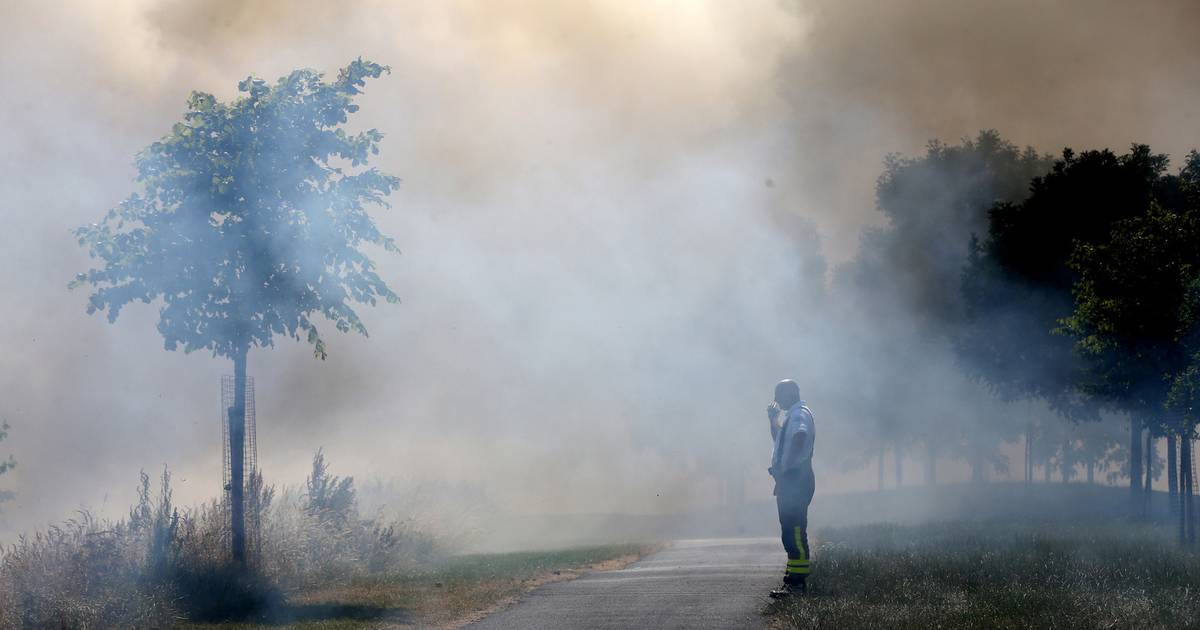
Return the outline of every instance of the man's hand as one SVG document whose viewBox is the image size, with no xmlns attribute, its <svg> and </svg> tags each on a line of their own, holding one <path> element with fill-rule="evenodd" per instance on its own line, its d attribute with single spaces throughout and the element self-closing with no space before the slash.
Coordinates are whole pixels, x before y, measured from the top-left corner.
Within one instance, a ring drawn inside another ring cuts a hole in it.
<svg viewBox="0 0 1200 630">
<path fill-rule="evenodd" d="M 777 402 L 772 402 L 767 409 L 767 413 L 772 440 L 776 440 L 779 432 L 781 428 L 777 421 L 777 419 L 782 410 Z"/>
</svg>

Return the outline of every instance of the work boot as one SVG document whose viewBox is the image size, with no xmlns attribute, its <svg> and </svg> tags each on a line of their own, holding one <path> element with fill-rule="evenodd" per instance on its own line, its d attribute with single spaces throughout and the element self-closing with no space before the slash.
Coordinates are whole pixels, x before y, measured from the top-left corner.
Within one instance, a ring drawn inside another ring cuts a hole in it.
<svg viewBox="0 0 1200 630">
<path fill-rule="evenodd" d="M 782 599 L 791 595 L 792 591 L 789 585 L 785 584 L 769 592 L 769 597 L 773 599 Z"/>
<path fill-rule="evenodd" d="M 784 583 L 781 588 L 776 589 L 770 592 L 770 597 L 774 599 L 779 599 L 787 597 L 791 595 L 802 595 L 806 593 L 806 587 L 805 580 L 792 578 L 789 575 L 789 578 L 785 578 Z"/>
</svg>

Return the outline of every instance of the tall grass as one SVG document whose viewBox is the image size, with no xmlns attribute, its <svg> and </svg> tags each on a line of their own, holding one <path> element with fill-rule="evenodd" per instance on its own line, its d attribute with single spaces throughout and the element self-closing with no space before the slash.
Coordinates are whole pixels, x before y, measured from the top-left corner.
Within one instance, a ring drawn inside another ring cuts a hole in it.
<svg viewBox="0 0 1200 630">
<path fill-rule="evenodd" d="M 819 530 L 808 595 L 772 604 L 770 611 L 775 627 L 800 628 L 888 627 L 892 628 L 1070 628 L 1200 627 L 1200 603 L 1195 596 L 1200 579 L 1200 553 L 1176 545 L 1168 529 L 1117 522 L 1046 526 L 998 520 L 990 523 L 960 522 L 908 526 L 889 524 Z"/>
<path fill-rule="evenodd" d="M 282 603 L 288 593 L 319 585 L 344 583 L 369 574 L 411 572 L 442 556 L 445 548 L 438 537 L 417 527 L 415 520 L 360 515 L 353 479 L 333 476 L 319 451 L 305 487 L 276 489 L 253 477 L 250 484 L 254 497 L 250 517 L 260 521 L 260 537 L 247 571 L 230 565 L 228 507 L 219 499 L 184 510 L 173 505 L 170 473 L 164 470 L 154 490 L 149 476 L 142 473 L 136 502 L 125 519 L 101 519 L 85 511 L 60 524 L 24 537 L 0 553 L 0 628 L 164 628 L 185 620 L 215 620 L 252 617 Z"/>
</svg>

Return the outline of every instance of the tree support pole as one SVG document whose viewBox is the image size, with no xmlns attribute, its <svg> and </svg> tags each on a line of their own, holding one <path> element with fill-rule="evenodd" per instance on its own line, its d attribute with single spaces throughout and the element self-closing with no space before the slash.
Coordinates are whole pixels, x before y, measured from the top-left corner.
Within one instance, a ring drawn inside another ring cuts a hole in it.
<svg viewBox="0 0 1200 630">
<path fill-rule="evenodd" d="M 230 410 L 230 429 L 229 433 L 231 462 L 230 471 L 230 500 L 232 557 L 235 565 L 245 567 L 246 559 L 245 517 L 244 511 L 245 501 L 244 495 L 245 483 L 245 428 L 247 349 L 241 347 L 234 356 L 234 405 Z"/>
</svg>

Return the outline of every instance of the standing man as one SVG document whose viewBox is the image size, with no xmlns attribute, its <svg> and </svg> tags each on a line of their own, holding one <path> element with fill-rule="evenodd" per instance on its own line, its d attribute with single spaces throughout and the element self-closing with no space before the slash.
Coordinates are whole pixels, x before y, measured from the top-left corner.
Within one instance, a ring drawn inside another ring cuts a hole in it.
<svg viewBox="0 0 1200 630">
<path fill-rule="evenodd" d="M 812 466 L 815 438 L 815 427 L 813 415 L 801 398 L 798 384 L 790 379 L 782 381 L 775 386 L 774 401 L 767 410 L 774 447 L 769 473 L 775 478 L 775 491 L 783 545 L 787 552 L 788 559 L 783 588 L 772 592 L 772 597 L 781 597 L 790 593 L 804 593 L 806 588 L 806 580 L 810 572 L 810 553 L 807 532 L 808 508 L 815 491 L 815 479 Z"/>
</svg>

